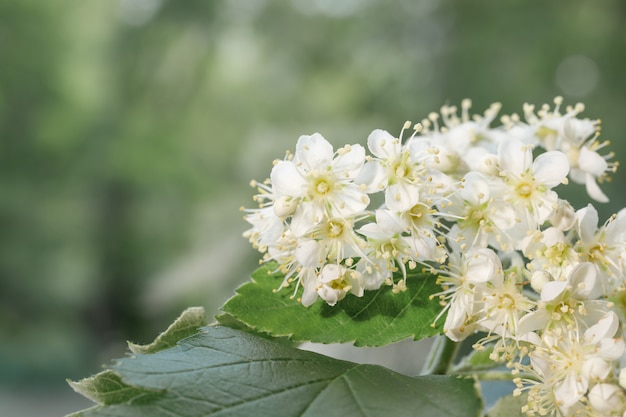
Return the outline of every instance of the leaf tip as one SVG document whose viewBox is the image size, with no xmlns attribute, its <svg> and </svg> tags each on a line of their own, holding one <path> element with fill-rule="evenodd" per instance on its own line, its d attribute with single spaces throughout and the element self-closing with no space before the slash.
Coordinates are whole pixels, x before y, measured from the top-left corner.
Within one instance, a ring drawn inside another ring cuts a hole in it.
<svg viewBox="0 0 626 417">
<path fill-rule="evenodd" d="M 208 325 L 206 317 L 204 307 L 190 307 L 183 311 L 179 317 L 162 333 L 151 343 L 143 345 L 128 342 L 128 347 L 133 354 L 150 354 L 173 347 L 181 340 L 198 332 L 199 328 Z"/>
<path fill-rule="evenodd" d="M 74 381 L 68 378 L 67 377 L 66 382 L 76 393 L 82 394 L 79 381 Z"/>
</svg>

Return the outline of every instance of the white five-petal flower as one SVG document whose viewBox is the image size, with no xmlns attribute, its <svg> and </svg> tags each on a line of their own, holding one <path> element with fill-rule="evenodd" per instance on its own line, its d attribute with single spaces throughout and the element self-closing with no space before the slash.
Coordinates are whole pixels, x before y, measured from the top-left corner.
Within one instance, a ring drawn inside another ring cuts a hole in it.
<svg viewBox="0 0 626 417">
<path fill-rule="evenodd" d="M 360 173 L 365 161 L 365 149 L 359 145 L 346 146 L 335 153 L 330 143 L 318 133 L 309 136 L 301 136 L 298 141 L 294 158 L 277 162 L 271 173 L 271 182 L 278 198 L 277 215 L 292 215 L 290 227 L 295 236 L 301 236 L 326 218 L 346 218 L 363 212 L 369 203 L 369 197 L 354 181 Z"/>
<path fill-rule="evenodd" d="M 498 163 L 506 188 L 503 194 L 505 201 L 514 206 L 519 217 L 518 221 L 523 225 L 519 238 L 525 237 L 526 231 L 536 229 L 548 219 L 558 206 L 558 195 L 551 189 L 565 182 L 569 169 L 569 162 L 563 153 L 556 151 L 545 152 L 533 160 L 532 147 L 514 139 L 501 143 L 498 149 Z"/>
</svg>

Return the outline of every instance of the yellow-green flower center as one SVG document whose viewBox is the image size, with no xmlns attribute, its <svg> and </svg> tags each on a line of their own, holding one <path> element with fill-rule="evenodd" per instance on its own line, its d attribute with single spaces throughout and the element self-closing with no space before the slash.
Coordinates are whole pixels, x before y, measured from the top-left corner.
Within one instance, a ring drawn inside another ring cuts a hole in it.
<svg viewBox="0 0 626 417">
<path fill-rule="evenodd" d="M 515 189 L 517 194 L 522 198 L 526 198 L 530 197 L 533 193 L 535 189 L 535 187 L 533 183 L 525 181 L 522 181 L 517 185 Z"/>
</svg>

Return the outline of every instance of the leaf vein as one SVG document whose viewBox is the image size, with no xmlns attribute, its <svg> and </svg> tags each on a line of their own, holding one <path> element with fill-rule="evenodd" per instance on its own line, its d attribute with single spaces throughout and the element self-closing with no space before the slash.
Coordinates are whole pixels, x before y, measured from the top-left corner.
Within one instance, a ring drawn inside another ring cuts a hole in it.
<svg viewBox="0 0 626 417">
<path fill-rule="evenodd" d="M 269 391 L 269 394 L 250 398 L 245 398 L 237 402 L 229 404 L 211 413 L 212 414 L 216 413 L 220 413 L 224 411 L 230 411 L 233 409 L 243 405 L 248 405 L 255 402 L 259 401 L 287 392 L 296 390 L 307 386 L 329 381 L 326 377 L 321 379 L 308 381 L 304 383 L 290 386 L 282 389 L 273 391 Z M 330 381 L 337 379 L 338 378 L 334 378 Z M 320 393 L 324 391 L 321 389 Z"/>
<path fill-rule="evenodd" d="M 350 381 L 346 376 L 346 374 L 345 373 L 342 377 L 345 381 L 348 387 L 348 390 L 353 398 L 356 405 L 357 405 L 363 416 L 366 416 L 367 414 L 366 410 L 361 403 L 359 399 L 356 395 L 356 392 L 353 387 Z"/>
<path fill-rule="evenodd" d="M 333 383 L 339 379 L 344 377 L 346 373 L 350 370 L 355 368 L 357 365 L 354 367 L 350 368 L 333 378 L 328 380 L 329 381 L 327 385 L 321 390 L 320 391 L 317 396 L 313 397 L 309 403 L 306 406 L 300 415 L 300 416 L 304 416 L 313 403 L 319 398 L 319 396 L 332 386 Z"/>
<path fill-rule="evenodd" d="M 165 375 L 187 374 L 201 373 L 207 370 L 214 369 L 218 369 L 229 366 L 248 365 L 252 363 L 288 362 L 292 362 L 315 363 L 315 361 L 311 359 L 297 358 L 264 358 L 262 359 L 246 359 L 245 361 L 224 363 L 216 365 L 198 367 L 196 363 L 191 363 L 194 367 L 189 369 L 165 370 L 158 369 L 153 371 L 145 370 L 144 369 L 135 371 L 136 370 L 125 368 L 123 371 L 124 374 L 130 374 L 151 376 L 154 375 L 160 376 Z M 188 363 L 185 361 L 181 361 L 179 362 Z"/>
</svg>

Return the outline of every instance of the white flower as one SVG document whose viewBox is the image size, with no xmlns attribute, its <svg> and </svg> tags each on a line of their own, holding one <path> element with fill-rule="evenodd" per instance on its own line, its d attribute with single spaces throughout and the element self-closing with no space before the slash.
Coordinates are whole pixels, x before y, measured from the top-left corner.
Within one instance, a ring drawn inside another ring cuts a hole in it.
<svg viewBox="0 0 626 417">
<path fill-rule="evenodd" d="M 445 305 L 440 315 L 447 311 L 447 316 L 444 325 L 444 332 L 451 340 L 458 341 L 463 340 L 476 329 L 476 323 L 481 317 L 481 304 L 484 293 L 487 289 L 487 283 L 501 278 L 503 272 L 499 257 L 490 249 L 483 248 L 475 250 L 470 250 L 461 257 L 453 252 L 450 256 L 447 268 L 438 278 L 438 283 L 442 285 L 443 291 L 432 296 L 438 296 Z"/>
<path fill-rule="evenodd" d="M 610 174 L 616 172 L 619 163 L 609 161 L 613 156 L 612 152 L 601 156 L 598 151 L 608 145 L 607 141 L 601 143 L 597 139 L 599 135 L 598 121 L 574 119 L 568 119 L 563 123 L 562 134 L 563 139 L 559 147 L 568 157 L 571 166 L 570 177 L 574 182 L 585 185 L 586 191 L 591 198 L 599 202 L 609 202 L 608 198 L 598 185 L 596 181 L 604 181 L 608 179 Z"/>
<path fill-rule="evenodd" d="M 576 117 L 584 110 L 584 106 L 580 103 L 572 107 L 568 107 L 565 114 L 560 114 L 560 107 L 563 100 L 561 96 L 554 99 L 555 106 L 552 111 L 545 104 L 538 113 L 534 113 L 534 106 L 528 105 L 524 106 L 525 115 L 539 145 L 548 150 L 560 150 L 567 156 L 571 167 L 570 178 L 574 182 L 585 184 L 587 192 L 592 199 L 601 202 L 607 202 L 608 198 L 601 190 L 596 181 L 603 181 L 617 169 L 617 163 L 608 162 L 613 156 L 612 152 L 602 157 L 597 151 L 606 146 L 608 142 L 600 143 L 597 139 L 599 135 L 599 120 L 580 119 Z"/>
<path fill-rule="evenodd" d="M 619 324 L 615 312 L 607 312 L 604 317 L 582 334 L 576 329 L 569 330 L 564 332 L 548 332 L 543 335 L 542 342 L 529 354 L 532 367 L 543 382 L 551 387 L 556 403 L 563 414 L 571 415 L 568 410 L 581 400 L 586 395 L 591 380 L 602 379 L 607 377 L 612 368 L 612 362 L 621 357 L 624 352 L 624 339 L 613 339 Z"/>
<path fill-rule="evenodd" d="M 274 244 L 268 247 L 268 251 L 264 259 L 265 262 L 274 261 L 278 262 L 278 269 L 274 272 L 280 272 L 283 276 L 283 280 L 277 290 L 288 288 L 295 282 L 294 297 L 300 286 L 304 287 L 303 294 L 300 300 L 305 307 L 311 305 L 317 298 L 316 290 L 319 281 L 317 277 L 318 268 L 322 265 L 325 259 L 323 256 L 319 243 L 313 240 L 309 240 L 297 239 L 287 230 Z"/>
<path fill-rule="evenodd" d="M 575 266 L 568 276 L 566 281 L 553 281 L 546 283 L 543 287 L 541 294 L 541 301 L 546 303 L 553 302 L 558 299 L 561 300 L 556 304 L 563 304 L 560 308 L 561 312 L 566 313 L 566 306 L 573 301 L 584 301 L 596 299 L 601 293 L 601 289 L 598 284 L 596 270 L 591 263 L 583 262 Z"/>
<path fill-rule="evenodd" d="M 504 198 L 506 202 L 512 204 L 518 213 L 521 229 L 520 237 L 525 237 L 526 231 L 535 229 L 549 218 L 557 207 L 558 195 L 551 189 L 565 181 L 569 170 L 569 164 L 565 155 L 557 151 L 552 151 L 541 154 L 533 161 L 532 147 L 516 140 L 502 142 L 498 148 L 498 163 L 506 188 Z"/>
<path fill-rule="evenodd" d="M 278 263 L 278 267 L 277 271 L 284 275 L 283 282 L 278 289 L 289 286 L 294 279 L 294 273 L 296 277 L 295 280 L 300 284 L 300 269 L 304 266 L 314 268 L 318 265 L 311 262 L 302 264 L 303 256 L 301 255 L 303 248 L 308 248 L 308 246 L 293 236 L 289 230 L 286 230 L 274 244 L 268 247 L 268 250 L 263 260 L 265 262 L 274 261 Z"/>
<path fill-rule="evenodd" d="M 427 168 L 434 169 L 446 174 L 451 175 L 458 173 L 462 161 L 456 150 L 447 147 L 441 143 L 431 143 L 429 140 L 421 138 L 417 141 L 415 137 L 409 146 L 414 159 L 424 163 Z"/>
<path fill-rule="evenodd" d="M 386 131 L 378 129 L 373 131 L 368 138 L 368 146 L 371 152 L 376 158 L 366 163 L 358 182 L 365 184 L 369 193 L 385 190 L 385 203 L 388 208 L 394 211 L 400 212 L 408 210 L 419 202 L 421 192 L 419 166 L 413 159 L 408 149 L 402 146 L 400 139 L 394 137 Z"/>
<path fill-rule="evenodd" d="M 366 289 L 377 289 L 387 280 L 393 278 L 393 274 L 401 268 L 406 278 L 405 264 L 411 258 L 407 258 L 409 247 L 402 234 L 406 230 L 406 226 L 399 217 L 389 210 L 376 210 L 376 221 L 364 225 L 357 232 L 366 237 L 368 242 L 367 249 L 367 258 L 362 258 L 357 269 L 362 270 Z"/>
<path fill-rule="evenodd" d="M 440 241 L 445 230 L 439 219 L 447 217 L 449 213 L 441 212 L 435 207 L 436 202 L 427 197 L 425 202 L 421 201 L 409 209 L 403 212 L 396 213 L 405 226 L 405 235 L 414 242 L 409 245 L 414 246 L 418 254 L 419 260 L 432 261 L 440 264 L 444 263 L 447 257 L 447 251 Z"/>
<path fill-rule="evenodd" d="M 523 109 L 525 118 L 528 123 L 528 126 L 534 135 L 534 140 L 544 148 L 548 150 L 554 150 L 561 149 L 564 142 L 573 143 L 580 143 L 596 132 L 597 121 L 583 120 L 575 117 L 584 110 L 584 105 L 580 103 L 566 109 L 566 113 L 560 114 L 560 107 L 563 102 L 563 97 L 556 97 L 554 100 L 555 107 L 551 111 L 548 104 L 544 104 L 536 114 L 535 111 L 535 105 L 524 104 Z"/>
<path fill-rule="evenodd" d="M 418 234 L 404 235 L 409 228 L 402 218 L 392 211 L 380 209 L 376 211 L 376 221 L 363 226 L 357 231 L 368 239 L 366 258 L 361 261 L 360 265 L 366 280 L 366 289 L 377 289 L 387 280 L 393 279 L 393 273 L 401 271 L 405 287 L 396 288 L 406 288 L 406 264 L 414 268 L 417 262 L 431 260 L 435 251 L 434 247 L 435 239 L 426 239 Z"/>
<path fill-rule="evenodd" d="M 263 207 L 265 208 L 248 210 L 249 214 L 245 215 L 244 219 L 253 226 L 242 234 L 249 240 L 253 247 L 263 253 L 267 251 L 268 246 L 273 246 L 278 240 L 285 230 L 285 226 L 280 218 L 276 216 L 272 207 Z"/>
<path fill-rule="evenodd" d="M 301 304 L 308 307 L 320 298 L 333 307 L 350 293 L 358 297 L 387 283 L 394 293 L 407 289 L 407 271 L 421 265 L 437 277 L 441 290 L 430 298 L 437 297 L 442 308 L 434 322 L 445 316 L 444 335 L 459 342 L 477 330 L 488 333 L 473 345 L 477 350 L 494 341 L 489 358 L 504 362 L 517 374 L 515 395 L 528 391 L 528 402 L 522 410 L 530 416 L 626 416 L 626 367 L 616 376 L 624 361 L 623 328 L 614 305 L 626 283 L 626 208 L 598 227 L 598 212 L 590 205 L 577 211 L 553 190 L 569 180 L 585 184 L 588 194 L 597 201 L 609 200 L 599 186 L 618 165 L 600 151 L 608 144 L 598 142 L 599 122 L 578 117 L 584 106 L 578 105 L 561 110 L 562 98 L 556 97 L 554 107 L 524 105 L 525 123 L 516 114 L 501 117 L 502 127 L 490 127 L 501 106 L 494 103 L 482 116 L 470 115 L 471 102 L 463 100 L 460 115 L 455 106 L 446 106 L 413 127 L 415 133 L 403 144 L 402 135 L 412 124 L 405 123 L 399 138 L 377 128 L 366 139 L 371 156 L 358 144 L 336 150 L 319 134 L 299 137 L 295 153 L 275 163 L 269 180 L 257 185 L 256 208 L 245 212 L 251 227 L 244 234 L 263 255 L 263 263 L 275 262 L 283 280 L 278 289 L 291 287 L 294 299 L 302 288 Z M 379 209 L 369 207 L 372 192 L 385 202 Z"/>
<path fill-rule="evenodd" d="M 363 294 L 363 277 L 358 271 L 352 270 L 340 265 L 329 264 L 324 266 L 319 275 L 319 284 L 316 290 L 319 296 L 329 305 L 333 306 L 339 301 L 343 299 L 349 291 L 350 292 L 360 298 Z"/>
<path fill-rule="evenodd" d="M 524 316 L 520 321 L 518 330 L 521 337 L 533 331 L 539 330 L 544 331 L 553 331 L 558 327 L 565 329 L 572 326 L 580 329 L 584 329 L 597 323 L 609 310 L 609 301 L 595 299 L 602 293 L 597 276 L 596 269 L 591 263 L 580 263 L 573 268 L 565 280 L 542 282 L 541 289 L 540 301 L 537 309 Z"/>
<path fill-rule="evenodd" d="M 273 205 L 277 198 L 275 191 L 268 181 L 264 183 L 259 183 L 253 180 L 249 184 L 256 189 L 258 193 L 252 198 L 259 206 L 255 209 L 246 209 L 242 207 L 240 210 L 247 213 L 243 219 L 253 226 L 242 234 L 248 239 L 254 248 L 262 253 L 266 252 L 269 246 L 274 246 L 285 230 L 285 225 L 282 219 L 274 213 Z"/>
<path fill-rule="evenodd" d="M 574 156 L 570 156 L 570 162 L 572 166 L 570 177 L 574 182 L 585 184 L 586 190 L 589 196 L 596 201 L 605 203 L 610 200 L 603 192 L 597 184 L 596 179 L 605 177 L 605 172 L 614 172 L 614 170 L 609 168 L 609 162 L 597 152 L 585 146 L 575 151 Z M 574 153 L 573 150 L 570 154 Z"/>
<path fill-rule="evenodd" d="M 313 227 L 306 236 L 319 242 L 322 259 L 327 259 L 334 263 L 340 263 L 348 258 L 355 257 L 367 257 L 363 250 L 368 245 L 361 237 L 357 235 L 354 229 L 354 219 L 331 218 L 324 220 Z"/>
<path fill-rule="evenodd" d="M 494 103 L 484 111 L 484 115 L 475 114 L 471 115 L 470 111 L 472 104 L 470 99 L 464 99 L 461 103 L 461 114 L 458 115 L 456 106 L 441 106 L 441 119 L 443 123 L 440 128 L 438 120 L 440 116 L 436 113 L 430 113 L 427 119 L 422 120 L 423 128 L 421 132 L 422 136 L 429 138 L 445 147 L 455 158 L 459 158 L 470 164 L 467 158 L 467 152 L 473 149 L 488 149 L 493 152 L 503 133 L 501 129 L 494 129 L 489 126 L 497 116 L 501 108 L 501 103 Z"/>
<path fill-rule="evenodd" d="M 490 245 L 496 249 L 509 250 L 513 249 L 514 243 L 506 231 L 516 225 L 516 213 L 512 205 L 507 204 L 503 201 L 499 192 L 502 180 L 498 178 L 489 178 L 477 172 L 470 172 L 465 175 L 461 188 L 449 198 L 450 204 L 445 205 L 442 209 L 458 218 L 451 236 L 469 246 L 478 248 Z"/>
<path fill-rule="evenodd" d="M 625 268 L 624 261 L 626 249 L 626 211 L 622 211 L 617 215 L 611 217 L 607 223 L 598 228 L 598 213 L 592 205 L 576 211 L 577 221 L 576 229 L 579 239 L 575 249 L 579 252 L 581 260 L 590 262 L 597 266 L 601 280 L 604 294 L 609 295 L 615 288 L 621 284 L 624 278 Z"/>
<path fill-rule="evenodd" d="M 520 291 L 520 281 L 515 273 L 508 273 L 504 275 L 500 273 L 493 276 L 483 294 L 483 306 L 479 314 L 480 318 L 478 323 L 482 329 L 490 333 L 494 333 L 501 336 L 501 339 L 510 338 L 514 339 L 518 337 L 520 319 L 537 304 L 531 300 Z"/>
<path fill-rule="evenodd" d="M 277 197 L 275 209 L 278 215 L 292 215 L 290 227 L 295 236 L 302 236 L 313 226 L 329 217 L 345 218 L 361 213 L 369 203 L 369 198 L 354 181 L 361 171 L 365 160 L 365 149 L 359 145 L 347 146 L 338 150 L 335 154 L 329 142 L 317 133 L 310 136 L 301 136 L 297 142 L 294 160 L 285 160 L 277 162 L 271 173 L 271 182 Z"/>
<path fill-rule="evenodd" d="M 578 261 L 578 253 L 574 250 L 573 246 L 566 237 L 562 230 L 555 227 L 549 227 L 542 231 L 536 231 L 525 238 L 522 242 L 521 248 L 525 256 L 531 260 L 527 267 L 531 271 L 544 271 L 550 274 L 556 280 L 563 280 Z"/>
</svg>

